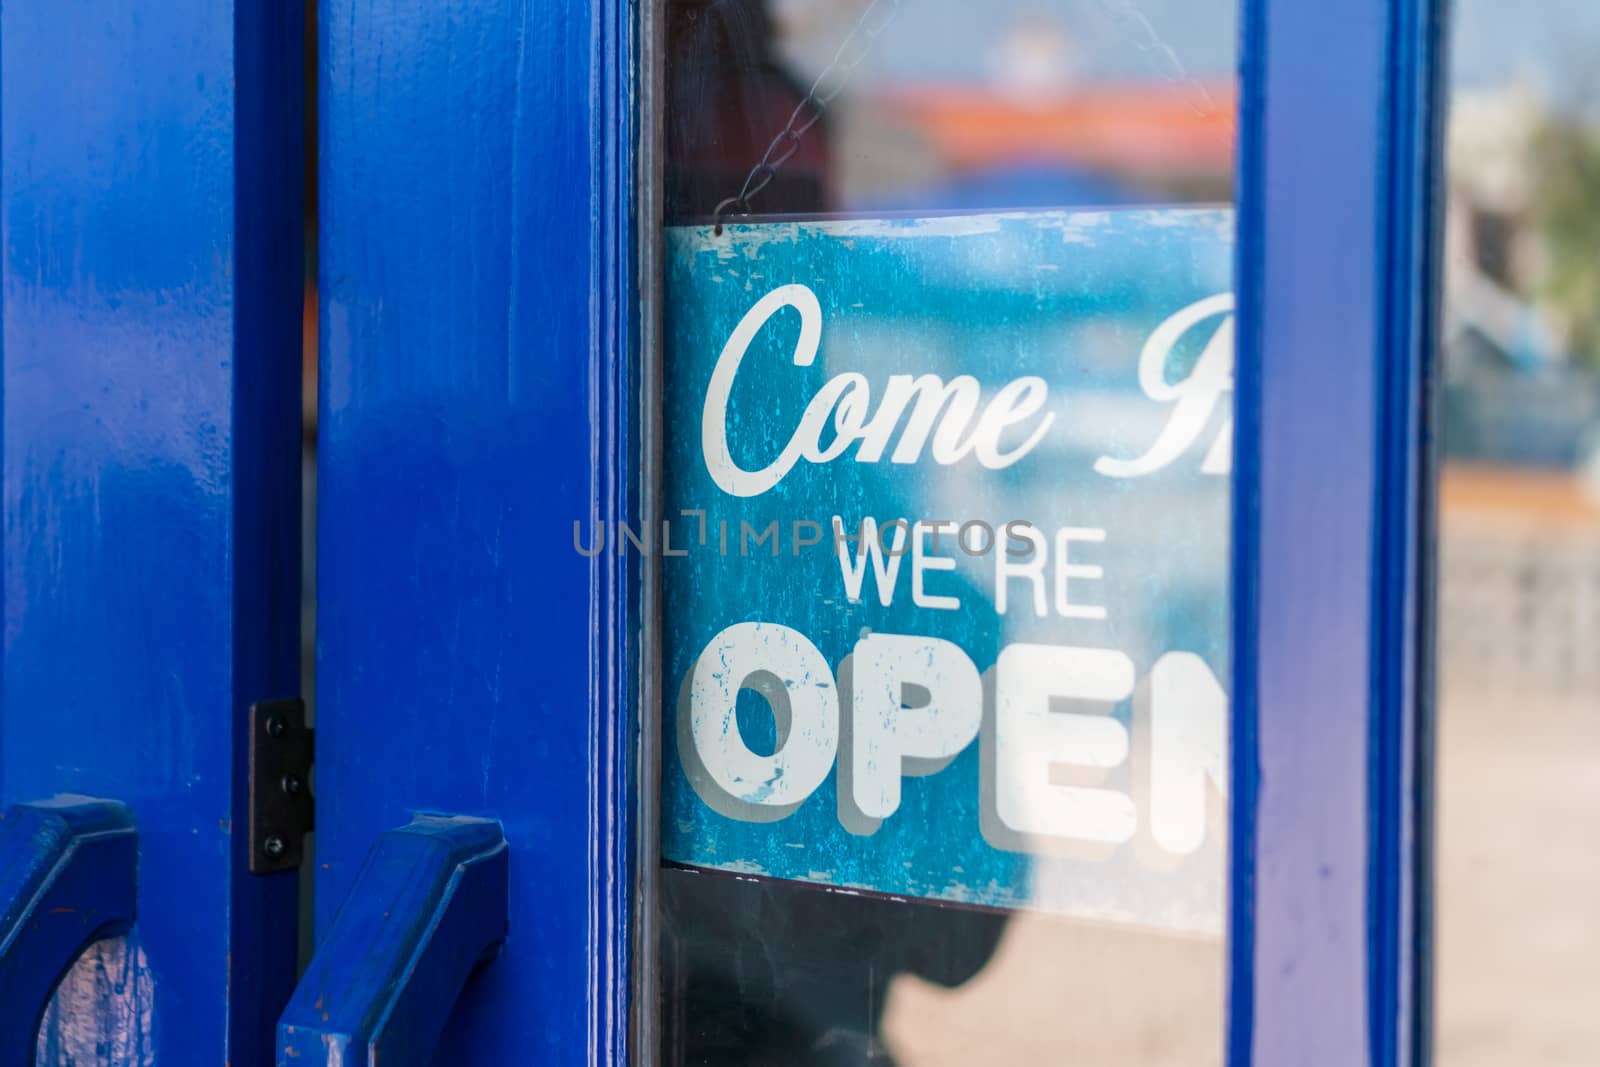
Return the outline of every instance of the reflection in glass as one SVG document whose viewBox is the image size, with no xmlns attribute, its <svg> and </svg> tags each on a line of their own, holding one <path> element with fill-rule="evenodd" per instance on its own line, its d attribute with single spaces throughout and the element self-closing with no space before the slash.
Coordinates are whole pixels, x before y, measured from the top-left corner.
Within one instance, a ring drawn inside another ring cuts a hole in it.
<svg viewBox="0 0 1600 1067">
<path fill-rule="evenodd" d="M 924 777 L 905 777 L 900 823 L 868 836 L 830 821 L 843 778 L 830 774 L 801 811 L 764 828 L 826 827 L 826 836 L 796 842 L 795 877 L 754 877 L 739 855 L 711 862 L 752 835 L 686 788 L 679 767 L 703 615 L 757 620 L 781 595 L 755 560 L 715 571 L 663 560 L 666 685 L 674 702 L 663 773 L 662 1056 L 668 1064 L 966 1064 L 981 1062 L 1217 1063 L 1222 1058 L 1221 823 L 1225 708 L 1228 312 L 1232 199 L 1234 20 L 1232 0 L 990 0 L 671 0 L 666 9 L 667 427 L 666 514 L 701 504 L 673 492 L 705 480 L 699 416 L 706 369 L 732 324 L 710 301 L 708 271 L 756 301 L 760 286 L 860 262 L 876 240 L 940 301 L 933 316 L 858 278 L 862 307 L 845 319 L 830 305 L 829 341 L 794 391 L 736 379 L 728 409 L 765 409 L 793 428 L 810 394 L 834 374 L 863 372 L 879 405 L 890 371 L 984 376 L 984 400 L 1017 375 L 1074 383 L 1072 424 L 1056 425 L 1035 461 L 1001 472 L 933 463 L 913 490 L 897 470 L 802 463 L 766 500 L 833 496 L 864 515 L 976 516 L 1002 527 L 1019 500 L 1048 533 L 1084 514 L 1118 531 L 1104 546 L 1088 531 L 1042 550 L 1096 562 L 1124 588 L 1152 582 L 1164 589 L 1160 626 L 1131 611 L 1081 618 L 1051 586 L 1047 622 L 1034 620 L 1025 581 L 1011 588 L 1024 604 L 1000 617 L 992 564 L 960 560 L 939 590 L 961 597 L 963 646 L 993 688 L 1000 650 L 1036 643 L 1112 646 L 1138 663 L 1140 687 L 1103 714 L 1126 726 L 1157 690 L 1215 725 L 1214 760 L 1180 768 L 1196 786 L 1159 841 L 1144 810 L 1137 842 L 1057 853 L 1024 835 L 1009 843 L 1020 899 L 1001 885 L 926 885 L 908 852 L 906 883 L 893 897 L 829 890 L 844 865 L 817 841 L 897 859 L 909 824 L 927 839 L 966 834 L 979 845 L 977 803 L 948 811 L 933 800 L 956 783 L 1032 771 L 1036 751 L 1016 747 L 1017 765 L 980 769 L 978 743 Z M 752 677 L 733 708 L 736 733 L 756 758 L 782 749 L 806 709 L 786 705 L 781 679 Z M 1051 785 L 1122 790 L 1148 808 L 1150 755 L 1137 738 L 1099 771 L 1041 765 Z M 810 633 L 842 692 L 851 685 L 843 656 L 868 618 L 878 633 L 914 633 L 915 616 L 874 615 L 871 605 L 839 610 L 836 630 Z M 1195 383 L 1185 417 L 1185 471 L 1132 488 L 1139 460 L 1162 435 L 1183 382 Z M 767 225 L 780 218 L 850 220 L 786 232 L 783 246 L 750 250 L 704 225 Z M 1140 348 L 1163 318 L 1210 299 L 1188 331 L 1175 333 L 1156 376 L 1139 377 Z M 801 312 L 787 310 L 751 342 L 749 359 L 786 366 Z M 1107 452 L 1118 478 L 1090 491 L 1071 481 Z M 912 217 L 941 219 L 919 252 L 897 250 Z M 1008 660 L 1014 681 L 1046 677 L 1051 663 L 1019 652 Z M 1040 726 L 1088 716 L 1071 702 L 1050 702 Z M 1151 673 L 1175 633 L 1189 655 Z M 938 253 L 953 261 L 970 249 L 959 274 L 941 279 Z M 1065 219 L 1072 209 L 1116 209 L 1112 215 Z M 1209 204 L 1181 215 L 1133 213 Z M 903 709 L 929 699 L 906 688 Z"/>
</svg>

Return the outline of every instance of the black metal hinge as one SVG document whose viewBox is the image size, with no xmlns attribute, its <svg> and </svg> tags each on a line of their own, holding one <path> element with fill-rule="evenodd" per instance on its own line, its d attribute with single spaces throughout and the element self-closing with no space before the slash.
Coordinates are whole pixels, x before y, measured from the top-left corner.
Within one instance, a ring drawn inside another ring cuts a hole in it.
<svg viewBox="0 0 1600 1067">
<path fill-rule="evenodd" d="M 303 858 L 303 836 L 314 828 L 314 802 L 309 785 L 314 752 L 314 731 L 305 725 L 305 703 L 298 699 L 263 701 L 251 706 L 249 729 L 249 870 L 254 874 L 268 874 L 298 868 Z"/>
</svg>

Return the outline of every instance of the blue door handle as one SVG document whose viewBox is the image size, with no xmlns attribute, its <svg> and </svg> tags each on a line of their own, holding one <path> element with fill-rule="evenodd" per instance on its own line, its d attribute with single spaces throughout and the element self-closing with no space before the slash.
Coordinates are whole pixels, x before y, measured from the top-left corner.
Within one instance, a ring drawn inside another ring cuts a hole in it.
<svg viewBox="0 0 1600 1067">
<path fill-rule="evenodd" d="M 497 954 L 507 934 L 508 850 L 501 825 L 495 820 L 437 815 L 417 815 L 409 825 L 383 833 L 369 855 L 278 1023 L 277 1064 L 284 1067 L 428 1067 L 448 1015 L 473 967 Z"/>
<path fill-rule="evenodd" d="M 129 809 L 114 801 L 64 795 L 43 801 L 13 805 L 0 818 L 0 1035 L 0 1067 L 26 1067 L 33 1061 L 35 1036 L 46 1005 L 61 977 L 90 943 L 126 931 L 136 916 L 138 838 Z"/>
</svg>

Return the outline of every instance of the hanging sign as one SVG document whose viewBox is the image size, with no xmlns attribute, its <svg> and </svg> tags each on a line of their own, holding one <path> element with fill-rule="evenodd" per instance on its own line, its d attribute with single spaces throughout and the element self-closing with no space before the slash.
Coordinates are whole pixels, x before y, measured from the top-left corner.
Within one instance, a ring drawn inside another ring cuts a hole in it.
<svg viewBox="0 0 1600 1067">
<path fill-rule="evenodd" d="M 616 549 L 649 548 L 662 557 L 664 726 L 662 852 L 668 863 L 866 891 L 1215 933 L 1221 928 L 1226 777 L 1227 541 L 1232 382 L 1231 211 L 1161 210 L 778 223 L 669 229 L 666 241 L 664 528 L 616 538 Z"/>
</svg>

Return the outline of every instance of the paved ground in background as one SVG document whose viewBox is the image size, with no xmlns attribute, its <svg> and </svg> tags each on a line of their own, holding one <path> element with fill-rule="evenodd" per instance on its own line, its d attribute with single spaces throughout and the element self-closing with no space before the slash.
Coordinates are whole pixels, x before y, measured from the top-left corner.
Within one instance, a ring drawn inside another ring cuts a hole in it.
<svg viewBox="0 0 1600 1067">
<path fill-rule="evenodd" d="M 1600 1063 L 1600 697 L 1495 697 L 1459 685 L 1443 695 L 1440 737 L 1439 929 L 1437 1062 L 1440 1067 L 1594 1067 Z M 1220 1062 L 1222 994 L 1220 948 L 1214 944 L 1126 932 L 1019 913 L 988 968 L 967 985 L 951 991 L 905 976 L 893 985 L 883 1033 L 904 1067 L 965 1067 L 975 1063 L 1060 1064 L 1082 1067 L 1202 1067 Z"/>
<path fill-rule="evenodd" d="M 1600 697 L 1478 697 L 1462 686 L 1443 695 L 1440 735 L 1440 815 L 1437 1063 L 1442 1067 L 1593 1067 L 1600 1062 Z"/>
</svg>

